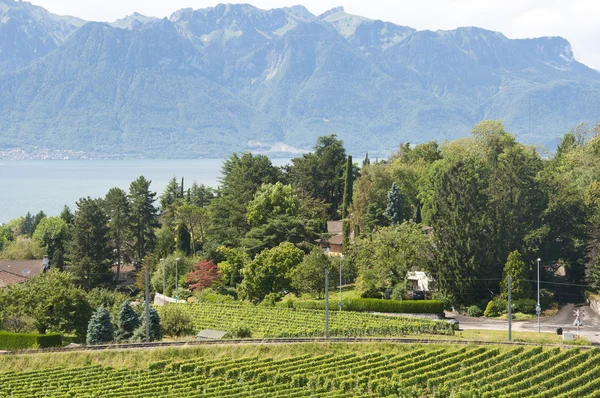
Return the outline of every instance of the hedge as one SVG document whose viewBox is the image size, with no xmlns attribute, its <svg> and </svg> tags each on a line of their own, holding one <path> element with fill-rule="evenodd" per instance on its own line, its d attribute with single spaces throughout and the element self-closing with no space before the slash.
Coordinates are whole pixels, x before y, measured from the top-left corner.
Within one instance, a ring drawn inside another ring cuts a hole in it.
<svg viewBox="0 0 600 398">
<path fill-rule="evenodd" d="M 9 350 L 32 349 L 62 346 L 62 334 L 47 334 L 25 333 L 15 333 L 0 331 L 0 350 Z"/>
<path fill-rule="evenodd" d="M 346 299 L 342 301 L 343 306 L 343 310 L 359 312 L 374 312 L 397 313 L 418 313 L 439 314 L 443 313 L 444 305 L 442 301 L 434 300 L 401 300 L 367 299 L 359 298 L 361 299 Z M 277 303 L 278 305 L 285 306 L 292 306 L 296 308 L 321 309 L 325 308 L 325 300 L 311 300 L 309 301 L 298 301 Z M 338 301 L 330 300 L 329 305 L 330 310 L 336 310 L 338 307 Z"/>
</svg>

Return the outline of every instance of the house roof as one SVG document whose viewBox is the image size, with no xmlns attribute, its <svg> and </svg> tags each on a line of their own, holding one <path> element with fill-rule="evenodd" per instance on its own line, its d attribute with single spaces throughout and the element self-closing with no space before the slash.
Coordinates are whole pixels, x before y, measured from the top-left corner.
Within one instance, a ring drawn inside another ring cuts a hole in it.
<svg viewBox="0 0 600 398">
<path fill-rule="evenodd" d="M 341 234 L 337 235 L 335 235 L 331 237 L 328 239 L 328 243 L 331 245 L 342 245 L 343 241 L 343 235 Z"/>
<path fill-rule="evenodd" d="M 23 283 L 28 280 L 25 277 L 15 274 L 6 271 L 0 270 L 0 288 L 2 288 L 10 285 Z"/>
<path fill-rule="evenodd" d="M 343 231 L 343 220 L 338 220 L 340 221 L 327 221 L 327 232 L 330 234 L 341 234 Z"/>
<path fill-rule="evenodd" d="M 39 275 L 44 272 L 44 264 L 42 259 L 38 260 L 0 260 L 0 271 L 4 271 L 21 276 L 26 278 L 30 278 Z"/>
<path fill-rule="evenodd" d="M 226 331 L 222 331 L 210 329 L 205 329 L 201 331 L 195 336 L 199 339 L 220 339 L 224 337 L 227 333 Z"/>
</svg>

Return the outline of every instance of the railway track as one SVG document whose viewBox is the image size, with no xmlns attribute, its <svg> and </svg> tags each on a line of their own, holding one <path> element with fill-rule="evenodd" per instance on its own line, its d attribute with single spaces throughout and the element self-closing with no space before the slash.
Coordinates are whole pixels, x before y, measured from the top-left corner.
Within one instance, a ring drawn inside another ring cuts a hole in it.
<svg viewBox="0 0 600 398">
<path fill-rule="evenodd" d="M 35 354 L 43 353 L 89 351 L 144 349 L 151 349 L 169 347 L 179 347 L 223 345 L 260 344 L 290 344 L 313 343 L 367 343 L 371 342 L 376 343 L 405 344 L 456 344 L 467 345 L 471 344 L 486 345 L 529 346 L 536 346 L 541 345 L 536 343 L 518 342 L 496 342 L 472 340 L 443 340 L 435 339 L 371 337 L 367 338 L 335 337 L 329 338 L 280 338 L 246 339 L 208 340 L 195 340 L 168 342 L 132 343 L 99 345 L 53 348 L 34 350 L 5 351 L 0 353 L 2 355 Z M 544 346 L 551 347 L 576 347 L 589 349 L 600 348 L 600 344 L 594 344 L 590 346 L 575 346 L 555 344 L 544 344 Z"/>
</svg>

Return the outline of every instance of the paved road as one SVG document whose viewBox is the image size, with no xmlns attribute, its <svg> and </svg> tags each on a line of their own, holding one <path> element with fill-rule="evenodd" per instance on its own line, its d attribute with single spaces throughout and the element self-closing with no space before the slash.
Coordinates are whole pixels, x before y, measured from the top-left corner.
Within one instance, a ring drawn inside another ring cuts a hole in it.
<svg viewBox="0 0 600 398">
<path fill-rule="evenodd" d="M 576 334 L 576 328 L 573 324 L 574 318 L 573 311 L 578 308 L 583 309 L 586 315 L 583 321 L 584 326 L 581 330 L 581 335 L 594 343 L 600 343 L 600 316 L 592 310 L 589 306 L 577 307 L 573 304 L 563 305 L 555 316 L 542 318 L 540 324 L 540 328 L 542 332 L 551 333 L 556 333 L 556 328 L 560 327 L 565 331 L 571 331 Z M 494 320 L 483 318 L 474 318 L 451 313 L 447 313 L 447 318 L 453 318 L 459 321 L 461 329 L 500 330 L 508 330 L 508 321 Z M 514 331 L 529 331 L 534 332 L 538 330 L 537 320 L 532 320 L 528 321 L 513 321 L 512 327 Z"/>
</svg>

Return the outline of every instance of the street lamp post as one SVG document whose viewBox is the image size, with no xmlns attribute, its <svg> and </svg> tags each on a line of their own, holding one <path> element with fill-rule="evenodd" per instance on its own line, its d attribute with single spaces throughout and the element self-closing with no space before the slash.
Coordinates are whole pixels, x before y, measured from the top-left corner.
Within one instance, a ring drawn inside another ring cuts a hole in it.
<svg viewBox="0 0 600 398">
<path fill-rule="evenodd" d="M 536 311 L 538 319 L 538 332 L 539 334 L 541 330 L 540 323 L 541 310 L 540 299 L 540 268 L 541 258 L 537 258 L 537 300 Z"/>
<path fill-rule="evenodd" d="M 175 295 L 176 303 L 178 300 L 178 263 L 180 260 L 180 258 L 177 258 L 175 259 L 176 263 L 176 272 L 175 289 Z"/>
</svg>

